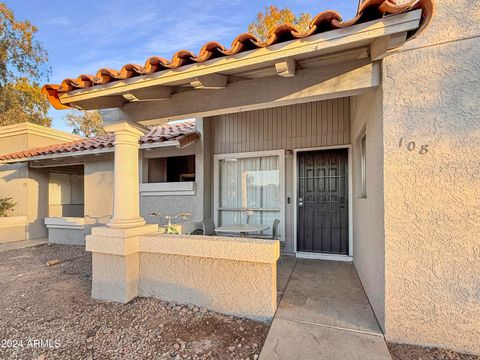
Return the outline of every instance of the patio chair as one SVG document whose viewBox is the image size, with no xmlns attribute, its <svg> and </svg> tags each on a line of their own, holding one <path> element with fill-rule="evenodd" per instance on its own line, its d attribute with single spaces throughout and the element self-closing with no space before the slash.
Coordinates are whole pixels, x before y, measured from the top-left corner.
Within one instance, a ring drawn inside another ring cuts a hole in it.
<svg viewBox="0 0 480 360">
<path fill-rule="evenodd" d="M 272 234 L 270 235 L 263 235 L 263 234 L 252 236 L 255 238 L 261 239 L 265 239 L 278 240 L 278 230 L 280 222 L 280 220 L 279 219 L 275 219 L 272 226 Z M 285 246 L 285 242 L 284 241 L 280 241 L 280 251 L 281 249 L 280 258 L 280 259 L 283 264 L 283 259 Z"/>
<path fill-rule="evenodd" d="M 215 232 L 215 226 L 214 222 L 212 218 L 207 219 L 203 220 L 203 234 L 206 235 L 212 236 L 216 235 Z"/>
</svg>

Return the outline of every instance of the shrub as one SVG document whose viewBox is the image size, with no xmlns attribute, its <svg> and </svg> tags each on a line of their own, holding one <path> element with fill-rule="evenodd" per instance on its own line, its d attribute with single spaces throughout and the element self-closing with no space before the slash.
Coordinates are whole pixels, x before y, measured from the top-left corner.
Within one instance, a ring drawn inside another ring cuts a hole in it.
<svg viewBox="0 0 480 360">
<path fill-rule="evenodd" d="M 13 210 L 13 209 L 16 204 L 12 200 L 12 198 L 8 197 L 10 198 L 0 198 L 0 217 L 4 217 L 8 216 L 8 213 Z"/>
</svg>

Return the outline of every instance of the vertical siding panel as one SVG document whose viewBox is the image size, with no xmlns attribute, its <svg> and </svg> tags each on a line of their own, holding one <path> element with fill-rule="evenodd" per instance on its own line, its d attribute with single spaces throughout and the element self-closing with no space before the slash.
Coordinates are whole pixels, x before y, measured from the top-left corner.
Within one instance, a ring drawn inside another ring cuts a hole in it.
<svg viewBox="0 0 480 360">
<path fill-rule="evenodd" d="M 327 144 L 327 137 L 326 135 L 328 130 L 327 121 L 327 101 L 325 101 L 321 103 L 322 123 L 322 135 L 321 146 L 326 146 Z"/>
<path fill-rule="evenodd" d="M 236 117 L 236 124 L 235 128 L 236 130 L 234 134 L 235 141 L 236 145 L 236 152 L 241 152 L 242 140 L 241 132 L 242 128 L 241 126 L 242 114 L 240 113 L 238 113 Z"/>
<path fill-rule="evenodd" d="M 344 144 L 344 110 L 345 98 L 341 98 L 339 102 L 338 110 L 339 114 L 339 131 L 338 138 L 339 144 Z"/>
<path fill-rule="evenodd" d="M 228 151 L 229 153 L 228 144 L 229 130 L 229 117 L 227 114 L 224 118 L 223 124 L 224 128 L 223 133 L 223 139 L 224 143 L 222 147 L 223 147 L 223 152 L 227 153 Z"/>
<path fill-rule="evenodd" d="M 229 145 L 229 152 L 236 152 L 236 146 L 235 131 L 237 120 L 239 113 L 229 115 L 230 121 L 229 129 L 230 129 L 229 133 L 229 137 L 228 141 Z"/>
<path fill-rule="evenodd" d="M 215 125 L 215 130 L 217 141 L 218 146 L 217 147 L 219 154 L 223 150 L 221 145 L 223 140 L 222 137 L 223 135 L 221 131 L 222 131 L 222 127 L 221 125 L 223 121 L 223 117 L 216 117 L 214 121 Z"/>
<path fill-rule="evenodd" d="M 233 152 L 232 140 L 233 128 L 233 116 L 234 118 L 235 114 L 230 114 L 228 115 L 227 116 L 227 120 L 226 124 L 225 124 L 227 128 L 227 133 L 226 131 L 227 136 L 225 139 L 225 143 L 227 150 L 229 153 Z"/>
<path fill-rule="evenodd" d="M 339 144 L 339 140 L 340 124 L 341 118 L 340 113 L 341 113 L 340 109 L 341 99 L 337 99 L 334 103 L 334 110 L 335 108 L 334 115 L 334 141 L 333 145 L 337 145 Z"/>
<path fill-rule="evenodd" d="M 260 151 L 264 150 L 265 146 L 265 113 L 264 109 L 263 109 L 259 111 L 259 139 L 258 150 Z"/>
<path fill-rule="evenodd" d="M 344 109 L 344 118 L 346 122 L 345 126 L 346 130 L 344 135 L 345 143 L 347 144 L 351 142 L 350 135 L 350 125 L 351 121 L 350 116 L 350 109 L 351 101 L 350 103 L 350 98 L 349 96 L 346 100 L 346 105 Z"/>
<path fill-rule="evenodd" d="M 277 147 L 280 148 L 287 148 L 285 141 L 286 135 L 286 127 L 287 125 L 285 117 L 285 109 L 284 107 L 280 107 L 276 109 L 276 112 L 280 121 L 280 124 L 279 131 L 277 131 L 277 134 L 279 134 L 279 138 L 277 141 Z"/>
<path fill-rule="evenodd" d="M 242 145 L 241 150 L 242 152 L 246 152 L 247 151 L 248 141 L 248 128 L 249 126 L 247 116 L 246 118 L 247 112 L 246 114 L 245 112 L 241 114 L 242 134 Z"/>
<path fill-rule="evenodd" d="M 314 106 L 314 114 L 315 118 L 314 125 L 315 123 L 314 134 L 314 142 L 316 146 L 319 142 L 320 136 L 319 136 L 321 124 L 321 114 L 320 110 L 321 110 L 319 101 L 318 103 L 317 101 Z"/>
<path fill-rule="evenodd" d="M 316 143 L 312 140 L 314 139 L 313 128 L 313 124 L 315 121 L 312 110 L 314 104 L 312 103 L 308 103 L 306 104 L 305 104 L 307 108 L 307 129 L 308 147 L 311 147 Z"/>
<path fill-rule="evenodd" d="M 269 149 L 274 149 L 275 147 L 274 141 L 275 137 L 275 126 L 274 113 L 275 109 L 273 108 L 269 109 L 268 110 L 269 118 L 268 116 L 269 121 L 268 125 L 269 145 Z"/>
<path fill-rule="evenodd" d="M 295 140 L 295 147 L 298 148 L 302 147 L 301 140 L 303 136 L 304 130 L 305 129 L 303 111 L 303 104 L 297 104 L 294 109 L 293 120 L 295 124 L 295 130 L 294 134 Z"/>
<path fill-rule="evenodd" d="M 212 124 L 212 133 L 213 149 L 215 153 L 250 152 L 256 151 L 327 146 L 350 143 L 350 98 L 340 98 L 325 101 L 262 109 L 261 110 L 214 116 L 209 118 Z"/>
<path fill-rule="evenodd" d="M 304 139 L 306 131 L 306 119 L 305 104 L 299 104 L 298 107 L 298 111 L 296 114 L 297 118 L 300 120 L 299 123 L 298 131 L 296 133 L 296 147 L 301 148 L 305 147 L 304 146 Z"/>
<path fill-rule="evenodd" d="M 328 118 L 328 130 L 327 144 L 328 146 L 332 145 L 333 141 L 333 100 L 328 100 L 327 104 L 328 108 L 327 114 Z"/>
</svg>

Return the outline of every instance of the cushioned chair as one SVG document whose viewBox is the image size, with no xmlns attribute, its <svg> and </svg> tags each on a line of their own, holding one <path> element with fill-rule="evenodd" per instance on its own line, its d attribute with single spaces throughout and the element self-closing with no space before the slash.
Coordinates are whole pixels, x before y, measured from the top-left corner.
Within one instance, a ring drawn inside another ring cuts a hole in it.
<svg viewBox="0 0 480 360">
<path fill-rule="evenodd" d="M 206 235 L 212 236 L 216 235 L 215 232 L 215 225 L 213 221 L 213 219 L 209 218 L 210 219 L 205 219 L 203 222 L 203 234 Z"/>
<path fill-rule="evenodd" d="M 272 225 L 272 234 L 270 235 L 261 235 L 263 234 L 252 236 L 252 237 L 260 239 L 265 239 L 278 240 L 278 230 L 280 222 L 280 220 L 279 219 L 275 219 Z M 281 255 L 280 259 L 283 264 L 283 258 L 285 246 L 285 242 L 284 241 L 280 241 L 280 245 Z"/>
</svg>

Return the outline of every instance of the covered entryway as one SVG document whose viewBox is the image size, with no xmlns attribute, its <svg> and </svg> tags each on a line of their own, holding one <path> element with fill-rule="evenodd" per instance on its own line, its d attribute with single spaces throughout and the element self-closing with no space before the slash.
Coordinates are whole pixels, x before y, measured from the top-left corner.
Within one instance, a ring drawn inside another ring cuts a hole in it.
<svg viewBox="0 0 480 360">
<path fill-rule="evenodd" d="M 327 150 L 303 151 L 297 153 L 297 252 L 323 253 L 345 255 L 349 254 L 348 194 L 348 148 Z"/>
</svg>

